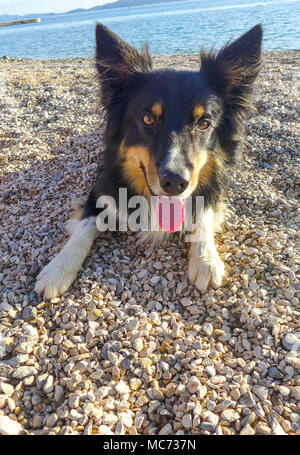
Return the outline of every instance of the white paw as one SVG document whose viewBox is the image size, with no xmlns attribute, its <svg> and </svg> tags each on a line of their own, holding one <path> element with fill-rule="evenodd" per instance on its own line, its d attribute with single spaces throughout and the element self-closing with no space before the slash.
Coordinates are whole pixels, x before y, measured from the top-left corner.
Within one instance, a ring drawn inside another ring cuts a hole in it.
<svg viewBox="0 0 300 455">
<path fill-rule="evenodd" d="M 76 278 L 77 272 L 69 268 L 67 264 L 59 254 L 46 266 L 42 270 L 37 277 L 36 285 L 34 289 L 37 294 L 41 296 L 45 300 L 49 300 L 62 294 L 70 287 L 72 283 Z"/>
<path fill-rule="evenodd" d="M 213 287 L 217 287 L 221 285 L 223 277 L 225 273 L 225 268 L 223 263 L 218 254 L 215 254 L 198 258 L 191 258 L 189 262 L 188 271 L 188 277 L 191 283 L 193 283 L 201 293 L 205 293 L 210 283 Z"/>
</svg>

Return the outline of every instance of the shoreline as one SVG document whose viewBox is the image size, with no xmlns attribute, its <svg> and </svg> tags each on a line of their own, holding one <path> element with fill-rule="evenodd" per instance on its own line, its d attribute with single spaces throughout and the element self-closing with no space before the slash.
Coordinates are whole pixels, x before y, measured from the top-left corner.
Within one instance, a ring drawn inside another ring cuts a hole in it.
<svg viewBox="0 0 300 455">
<path fill-rule="evenodd" d="M 247 136 L 239 165 L 228 181 L 228 214 L 221 237 L 217 240 L 218 250 L 225 263 L 228 280 L 224 286 L 201 295 L 187 280 L 187 245 L 170 236 L 166 246 L 136 246 L 136 233 L 107 233 L 98 239 L 74 283 L 66 294 L 49 302 L 41 302 L 33 291 L 36 275 L 59 250 L 66 239 L 65 223 L 71 212 L 71 200 L 87 195 L 103 153 L 103 121 L 98 101 L 98 89 L 93 58 L 42 60 L 0 61 L 2 76 L 0 83 L 0 207 L 2 223 L 0 227 L 0 293 L 3 297 L 0 303 L 0 433 L 40 435 L 73 434 L 179 435 L 214 434 L 300 434 L 300 405 L 299 356 L 294 349 L 290 333 L 300 342 L 299 309 L 300 289 L 296 245 L 299 235 L 299 158 L 298 117 L 299 51 L 273 51 L 263 54 L 263 66 L 253 94 L 257 111 L 247 122 Z M 154 56 L 154 67 L 198 68 L 198 54 L 188 55 Z"/>
<path fill-rule="evenodd" d="M 4 61 L 15 62 L 25 62 L 23 61 L 32 62 L 39 62 L 56 61 L 58 62 L 68 60 L 92 60 L 96 57 L 91 56 L 69 57 L 47 58 L 33 59 L 29 58 L 17 57 L 12 57 L 4 55 L 0 58 L 0 62 L 6 62 Z M 199 51 L 198 53 L 192 53 L 184 54 L 180 53 L 176 54 L 161 54 L 153 55 L 151 54 L 154 59 L 163 58 L 178 57 L 187 58 L 197 56 L 199 55 Z M 300 53 L 300 49 L 279 49 L 277 50 L 265 50 L 262 52 L 262 56 L 268 56 L 273 54 L 290 53 L 296 53 L 296 54 Z"/>
</svg>

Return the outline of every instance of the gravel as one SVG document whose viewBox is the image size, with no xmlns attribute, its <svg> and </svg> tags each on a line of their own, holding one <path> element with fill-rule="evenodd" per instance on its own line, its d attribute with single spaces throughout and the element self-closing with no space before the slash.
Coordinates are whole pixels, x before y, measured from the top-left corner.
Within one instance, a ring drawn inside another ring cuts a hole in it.
<svg viewBox="0 0 300 455">
<path fill-rule="evenodd" d="M 264 63 L 255 93 L 257 112 L 247 123 L 248 134 L 239 166 L 228 183 L 228 212 L 222 236 L 218 238 L 218 249 L 226 265 L 228 282 L 218 290 L 209 289 L 203 296 L 188 283 L 186 275 L 188 246 L 174 236 L 164 246 L 138 245 L 136 233 L 106 234 L 100 237 L 71 288 L 65 295 L 50 302 L 39 301 L 33 290 L 35 278 L 39 271 L 58 251 L 65 239 L 64 224 L 69 215 L 71 200 L 87 195 L 103 151 L 103 122 L 97 102 L 97 87 L 92 59 L 77 59 L 1 61 L 0 110 L 1 172 L 0 195 L 1 224 L 0 241 L 0 434 L 164 434 L 300 434 L 299 271 L 296 243 L 299 236 L 299 159 L 297 89 L 299 53 L 295 50 L 264 53 Z M 155 65 L 196 69 L 197 56 L 156 56 Z"/>
</svg>

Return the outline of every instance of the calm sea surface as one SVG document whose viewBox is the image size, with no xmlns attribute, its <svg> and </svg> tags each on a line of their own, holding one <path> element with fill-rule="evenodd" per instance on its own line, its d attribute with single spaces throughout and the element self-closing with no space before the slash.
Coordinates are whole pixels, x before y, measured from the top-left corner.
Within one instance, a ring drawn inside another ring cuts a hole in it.
<svg viewBox="0 0 300 455">
<path fill-rule="evenodd" d="M 300 0 L 260 0 L 190 0 L 163 4 L 126 8 L 114 8 L 96 12 L 76 13 L 42 17 L 41 23 L 0 28 L 0 57 L 4 55 L 34 59 L 47 58 L 81 57 L 94 55 L 94 30 L 96 22 L 102 22 L 136 47 L 148 41 L 152 54 L 197 53 L 201 45 L 208 49 L 213 45 L 216 49 L 230 39 L 236 37 L 258 23 L 262 23 L 265 32 L 263 45 L 265 50 L 295 49 L 300 47 Z"/>
</svg>

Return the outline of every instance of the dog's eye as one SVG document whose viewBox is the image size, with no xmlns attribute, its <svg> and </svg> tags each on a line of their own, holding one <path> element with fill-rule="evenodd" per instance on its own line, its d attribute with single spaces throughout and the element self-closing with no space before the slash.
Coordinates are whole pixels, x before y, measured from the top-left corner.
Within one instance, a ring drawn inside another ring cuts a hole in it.
<svg viewBox="0 0 300 455">
<path fill-rule="evenodd" d="M 198 121 L 197 128 L 201 130 L 206 130 L 210 125 L 210 124 L 207 120 L 201 119 Z"/>
<path fill-rule="evenodd" d="M 149 126 L 153 126 L 155 124 L 155 120 L 154 116 L 148 113 L 147 113 L 143 115 L 142 119 L 145 125 Z"/>
</svg>

